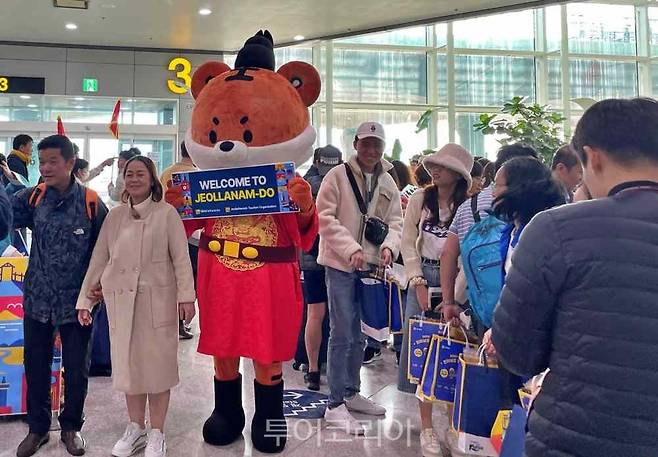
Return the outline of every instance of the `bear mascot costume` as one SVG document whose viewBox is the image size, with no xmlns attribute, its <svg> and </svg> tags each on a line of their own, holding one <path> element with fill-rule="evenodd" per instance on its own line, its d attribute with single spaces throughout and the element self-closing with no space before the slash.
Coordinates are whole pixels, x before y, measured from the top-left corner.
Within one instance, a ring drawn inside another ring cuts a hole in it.
<svg viewBox="0 0 658 457">
<path fill-rule="evenodd" d="M 300 208 L 298 213 L 227 217 L 183 221 L 189 237 L 196 230 L 202 229 L 198 261 L 198 297 L 201 334 L 198 351 L 214 357 L 214 410 L 203 426 L 203 439 L 211 445 L 229 445 L 241 436 L 245 423 L 241 394 L 243 385 L 238 363 L 241 357 L 252 359 L 255 371 L 254 389 L 255 412 L 251 425 L 251 436 L 254 447 L 261 452 L 274 453 L 284 449 L 287 431 L 283 410 L 282 362 L 293 358 L 301 323 L 303 302 L 298 261 L 299 249 L 310 250 L 318 232 L 318 219 L 310 187 L 301 177 L 297 176 L 288 183 L 289 198 Z M 299 166 L 311 158 L 316 134 L 310 123 L 308 109 L 318 98 L 320 91 L 320 76 L 310 64 L 296 61 L 288 63 L 275 72 L 273 41 L 269 31 L 260 32 L 248 39 L 238 54 L 234 70 L 220 62 L 206 62 L 193 73 L 191 90 L 195 101 L 190 128 L 186 134 L 185 145 L 196 166 L 203 170 L 286 162 L 294 162 Z M 166 200 L 179 209 L 182 205 L 180 186 L 170 187 L 166 193 Z"/>
</svg>

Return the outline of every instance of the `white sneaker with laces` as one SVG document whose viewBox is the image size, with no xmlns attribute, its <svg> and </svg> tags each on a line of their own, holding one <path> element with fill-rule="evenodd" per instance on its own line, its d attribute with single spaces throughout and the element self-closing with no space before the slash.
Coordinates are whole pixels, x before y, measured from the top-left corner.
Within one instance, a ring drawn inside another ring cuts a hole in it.
<svg viewBox="0 0 658 457">
<path fill-rule="evenodd" d="M 349 412 L 344 404 L 332 409 L 328 408 L 326 409 L 324 419 L 330 425 L 332 429 L 338 429 L 344 431 L 349 434 L 356 435 L 365 435 L 365 430 L 362 424 L 357 421 Z"/>
<path fill-rule="evenodd" d="M 420 435 L 420 440 L 422 453 L 423 457 L 442 457 L 442 452 L 438 436 L 433 428 L 423 429 Z"/>
<path fill-rule="evenodd" d="M 112 450 L 112 455 L 115 457 L 128 457 L 133 455 L 146 446 L 147 436 L 147 432 L 144 428 L 140 428 L 139 424 L 131 422 L 127 426 L 122 438 L 117 441 Z"/>
<path fill-rule="evenodd" d="M 366 398 L 360 394 L 357 394 L 351 398 L 345 400 L 345 404 L 348 411 L 361 413 L 370 415 L 381 416 L 386 414 L 386 409 L 371 400 Z"/>
<path fill-rule="evenodd" d="M 156 429 L 152 429 L 148 434 L 148 440 L 145 451 L 145 457 L 166 457 L 166 449 L 165 436 L 161 431 Z"/>
</svg>

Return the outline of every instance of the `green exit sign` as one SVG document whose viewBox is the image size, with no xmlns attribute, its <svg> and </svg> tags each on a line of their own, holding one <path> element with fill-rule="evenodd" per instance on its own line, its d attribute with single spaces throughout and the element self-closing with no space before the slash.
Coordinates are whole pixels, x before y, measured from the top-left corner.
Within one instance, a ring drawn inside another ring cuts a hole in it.
<svg viewBox="0 0 658 457">
<path fill-rule="evenodd" d="M 98 92 L 98 81 L 97 79 L 89 78 L 84 78 L 83 81 L 82 88 L 83 92 Z"/>
</svg>

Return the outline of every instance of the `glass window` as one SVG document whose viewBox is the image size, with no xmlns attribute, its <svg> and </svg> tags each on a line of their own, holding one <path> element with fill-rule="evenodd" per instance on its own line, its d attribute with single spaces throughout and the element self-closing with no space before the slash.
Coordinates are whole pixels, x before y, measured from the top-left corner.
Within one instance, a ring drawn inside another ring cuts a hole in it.
<svg viewBox="0 0 658 457">
<path fill-rule="evenodd" d="M 499 49 L 516 50 L 534 50 L 534 11 L 529 9 L 524 11 L 500 14 L 458 21 L 455 21 L 453 27 L 455 48 Z"/>
<path fill-rule="evenodd" d="M 448 104 L 448 93 L 447 70 L 447 56 L 444 54 L 437 54 L 437 70 L 438 84 L 437 88 L 438 92 L 438 96 L 437 98 L 439 104 Z"/>
<path fill-rule="evenodd" d="M 658 8 L 652 8 L 648 8 L 648 12 L 650 28 L 651 52 L 652 56 L 658 54 Z"/>
<path fill-rule="evenodd" d="M 455 80 L 456 102 L 459 105 L 498 106 L 504 101 L 515 96 L 528 96 L 533 101 L 535 97 L 535 70 L 534 59 L 530 57 L 482 56 L 459 55 L 455 57 Z"/>
<path fill-rule="evenodd" d="M 456 118 L 456 123 L 455 142 L 461 145 L 468 150 L 475 156 L 482 156 L 494 161 L 496 154 L 501 145 L 496 139 L 494 135 L 484 135 L 479 131 L 474 130 L 473 125 L 479 122 L 480 113 L 457 113 Z"/>
<path fill-rule="evenodd" d="M 561 63 L 560 59 L 547 59 L 547 78 L 548 100 L 548 104 L 554 107 L 563 107 L 562 98 L 563 94 L 562 90 Z"/>
<path fill-rule="evenodd" d="M 448 114 L 445 112 L 437 112 L 437 141 L 438 147 L 450 142 L 449 131 L 451 130 L 449 129 Z"/>
<path fill-rule="evenodd" d="M 654 98 L 658 97 L 658 63 L 655 63 L 651 65 L 652 85 L 652 93 L 654 97 Z"/>
<path fill-rule="evenodd" d="M 277 69 L 286 63 L 293 61 L 301 61 L 306 62 L 312 64 L 312 48 L 291 46 L 290 47 L 280 48 L 275 48 L 275 60 Z"/>
<path fill-rule="evenodd" d="M 385 32 L 381 32 L 351 37 L 336 40 L 337 43 L 351 43 L 364 44 L 387 45 L 427 46 L 426 33 L 426 28 L 423 26 L 409 28 L 396 30 Z"/>
<path fill-rule="evenodd" d="M 616 5 L 581 3 L 567 5 L 568 21 L 569 51 L 573 53 L 585 53 L 623 55 L 634 55 L 636 51 L 635 16 L 635 8 L 631 5 Z"/>
<path fill-rule="evenodd" d="M 638 96 L 638 85 L 637 64 L 633 62 L 620 62 L 576 59 L 570 62 L 571 99 L 585 97 L 594 99 L 598 101 L 607 98 L 626 98 Z"/>
<path fill-rule="evenodd" d="M 228 65 L 232 70 L 235 66 L 235 61 L 237 56 L 236 54 L 232 54 L 224 53 L 221 60 Z"/>
<path fill-rule="evenodd" d="M 440 48 L 441 47 L 445 47 L 447 44 L 447 23 L 440 23 L 435 25 L 435 34 L 436 46 Z"/>
<path fill-rule="evenodd" d="M 554 6 L 546 7 L 544 11 L 546 39 L 547 43 L 547 51 L 550 52 L 559 51 L 561 48 L 561 7 L 558 5 Z"/>
<path fill-rule="evenodd" d="M 412 52 L 356 50 L 336 49 L 334 53 L 333 70 L 334 74 L 333 91 L 335 101 L 385 103 L 398 103 L 423 104 L 427 102 L 427 61 L 425 53 Z"/>
<path fill-rule="evenodd" d="M 387 139 L 386 143 L 385 154 L 390 155 L 396 139 L 400 141 L 402 147 L 401 160 L 407 164 L 412 156 L 428 148 L 427 135 L 427 130 L 415 134 L 417 122 L 422 114 L 422 111 L 378 110 L 359 110 L 335 109 L 333 113 L 334 121 L 332 132 L 332 144 L 342 150 L 345 158 L 354 154 L 353 141 L 358 127 L 362 122 L 371 121 L 380 122 L 384 127 Z"/>
</svg>

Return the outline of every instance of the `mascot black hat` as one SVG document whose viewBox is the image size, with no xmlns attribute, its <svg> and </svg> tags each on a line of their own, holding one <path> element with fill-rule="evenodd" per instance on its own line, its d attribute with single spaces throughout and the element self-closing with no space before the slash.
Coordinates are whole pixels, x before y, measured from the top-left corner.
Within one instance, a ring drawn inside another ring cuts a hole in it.
<svg viewBox="0 0 658 457">
<path fill-rule="evenodd" d="M 275 59 L 273 47 L 273 38 L 268 30 L 263 31 L 261 30 L 246 41 L 242 49 L 238 52 L 235 64 L 235 69 L 248 67 L 257 68 L 262 68 L 274 71 L 275 67 Z"/>
</svg>

